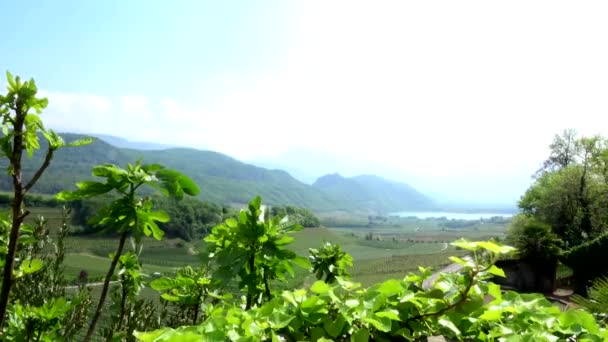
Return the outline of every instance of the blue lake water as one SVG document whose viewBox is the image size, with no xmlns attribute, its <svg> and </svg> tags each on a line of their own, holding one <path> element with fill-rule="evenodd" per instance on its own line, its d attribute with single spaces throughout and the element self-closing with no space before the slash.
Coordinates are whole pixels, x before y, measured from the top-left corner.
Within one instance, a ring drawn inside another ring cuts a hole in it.
<svg viewBox="0 0 608 342">
<path fill-rule="evenodd" d="M 497 216 L 505 217 L 506 218 L 514 215 L 510 213 L 462 213 L 440 212 L 408 212 L 398 212 L 390 213 L 389 216 L 410 217 L 416 217 L 421 219 L 446 217 L 447 219 L 466 220 L 477 220 L 482 218 L 487 219 Z"/>
</svg>

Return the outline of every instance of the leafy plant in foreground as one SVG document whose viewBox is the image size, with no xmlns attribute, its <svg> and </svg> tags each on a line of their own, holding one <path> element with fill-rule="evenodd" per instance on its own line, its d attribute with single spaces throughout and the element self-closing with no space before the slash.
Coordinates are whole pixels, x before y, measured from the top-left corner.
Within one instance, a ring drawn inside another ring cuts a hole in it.
<svg viewBox="0 0 608 342">
<path fill-rule="evenodd" d="M 347 268 L 353 266 L 353 260 L 351 256 L 342 250 L 340 245 L 334 245 L 329 242 L 325 242 L 323 246 L 319 249 L 309 248 L 309 259 L 312 266 L 312 271 L 315 275 L 317 279 L 321 280 L 324 278 L 325 283 L 334 283 L 337 279 L 337 277 L 347 277 L 348 275 Z"/>
<path fill-rule="evenodd" d="M 296 264 L 306 268 L 309 266 L 308 261 L 285 247 L 295 239 L 287 234 L 303 229 L 300 225 L 290 223 L 288 217 L 265 220 L 261 206 L 261 199 L 258 195 L 248 204 L 248 211 L 240 211 L 238 219 L 230 218 L 223 223 L 213 228 L 211 234 L 204 239 L 206 244 L 203 256 L 216 267 L 213 273 L 214 285 L 226 284 L 237 276 L 239 277 L 238 289 L 246 289 L 246 301 L 245 308 L 249 309 L 273 297 L 270 287 L 270 282 L 275 279 L 285 280 L 287 274 L 294 276 L 292 264 Z"/>
<path fill-rule="evenodd" d="M 418 341 L 428 336 L 442 335 L 451 340 L 484 341 L 552 341 L 572 339 L 600 341 L 608 338 L 606 328 L 594 320 L 592 315 L 580 309 L 563 312 L 539 294 L 518 294 L 514 292 L 503 293 L 498 285 L 486 282 L 491 276 L 505 274 L 492 263 L 499 255 L 512 252 L 512 248 L 489 242 L 456 241 L 454 245 L 470 251 L 473 257 L 471 261 L 453 257 L 452 261 L 463 265 L 460 273 L 443 273 L 427 290 L 421 285 L 432 273 L 427 269 L 421 269 L 421 274 L 408 274 L 403 280 L 389 280 L 362 290 L 359 284 L 338 277 L 333 285 L 318 280 L 307 290 L 286 291 L 260 306 L 244 312 L 240 307 L 229 304 L 219 305 L 209 312 L 207 320 L 199 325 L 135 333 L 138 339 L 145 342 L 162 341 L 331 341 Z"/>
<path fill-rule="evenodd" d="M 33 79 L 23 82 L 19 77 L 15 77 L 8 71 L 6 74 L 8 86 L 6 95 L 0 95 L 0 113 L 2 134 L 0 138 L 0 157 L 8 160 L 7 172 L 11 176 L 13 185 L 13 198 L 10 209 L 11 214 L 10 225 L 2 245 L 2 257 L 0 264 L 3 268 L 2 279 L 2 287 L 0 291 L 0 327 L 2 327 L 5 319 L 9 302 L 9 296 L 14 280 L 15 261 L 22 225 L 29 212 L 25 207 L 25 198 L 49 166 L 56 150 L 66 146 L 78 146 L 90 143 L 92 139 L 86 139 L 67 143 L 53 131 L 45 128 L 39 116 L 48 103 L 48 99 L 37 97 L 38 89 Z M 43 163 L 38 168 L 29 180 L 23 180 L 22 161 L 23 153 L 27 152 L 28 157 L 32 157 L 35 151 L 40 148 L 39 133 L 47 140 L 48 146 Z"/>
<path fill-rule="evenodd" d="M 71 192 L 65 191 L 58 194 L 56 198 L 67 201 L 71 201 L 98 196 L 113 192 L 120 196 L 103 208 L 98 215 L 90 221 L 94 224 L 99 225 L 105 229 L 117 232 L 120 236 L 116 252 L 113 254 L 108 272 L 105 277 L 99 301 L 85 337 L 85 341 L 89 341 L 93 334 L 107 295 L 110 282 L 122 254 L 126 239 L 132 235 L 139 244 L 143 236 L 152 236 L 158 240 L 162 239 L 163 232 L 156 223 L 169 221 L 168 215 L 161 211 L 153 211 L 151 198 L 138 196 L 141 187 L 146 185 L 159 191 L 163 194 L 181 198 L 184 194 L 193 195 L 198 194 L 199 190 L 192 180 L 176 171 L 167 169 L 158 164 L 143 165 L 138 162 L 134 165 L 129 164 L 126 169 L 110 164 L 95 166 L 92 171 L 93 176 L 104 178 L 105 182 L 89 181 L 77 183 L 78 190 Z"/>
<path fill-rule="evenodd" d="M 211 280 L 207 275 L 203 266 L 196 270 L 189 265 L 178 270 L 176 276 L 172 278 L 168 277 L 162 277 L 155 280 L 150 283 L 152 289 L 162 292 L 161 299 L 169 303 L 173 304 L 175 311 L 169 325 L 174 326 L 185 324 L 197 324 L 201 318 L 205 318 L 204 314 L 207 308 L 212 303 L 205 303 L 208 297 L 216 300 L 232 298 L 230 295 L 219 296 L 215 291 L 210 288 Z"/>
<path fill-rule="evenodd" d="M 593 281 L 591 286 L 588 291 L 586 298 L 579 295 L 574 295 L 571 299 L 573 302 L 585 308 L 594 314 L 600 320 L 608 323 L 608 277 L 601 277 Z"/>
<path fill-rule="evenodd" d="M 136 253 L 130 251 L 120 256 L 118 264 L 118 275 L 119 279 L 118 284 L 111 289 L 111 294 L 112 304 L 110 308 L 110 326 L 102 330 L 102 335 L 109 341 L 134 341 L 133 332 L 137 329 L 155 327 L 160 326 L 157 318 L 155 305 L 150 301 L 137 298 L 141 291 L 145 286 L 143 279 L 146 275 L 142 273 L 142 268 Z"/>
</svg>

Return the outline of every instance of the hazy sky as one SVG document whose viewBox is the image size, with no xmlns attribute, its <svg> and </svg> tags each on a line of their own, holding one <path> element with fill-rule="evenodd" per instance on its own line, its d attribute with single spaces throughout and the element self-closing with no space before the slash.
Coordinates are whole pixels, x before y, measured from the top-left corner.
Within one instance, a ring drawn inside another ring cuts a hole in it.
<svg viewBox="0 0 608 342">
<path fill-rule="evenodd" d="M 45 116 L 46 123 L 57 130 L 112 134 L 133 139 L 211 149 L 245 160 L 267 160 L 296 151 L 320 151 L 345 161 L 343 167 L 328 164 L 325 172 L 338 171 L 347 174 L 374 172 L 407 181 L 425 191 L 468 200 L 514 202 L 527 187 L 532 174 L 546 156 L 553 135 L 568 127 L 585 134 L 608 133 L 608 1 L 362 1 L 54 1 L 1 2 L 0 68 L 35 79 L 51 102 Z"/>
</svg>

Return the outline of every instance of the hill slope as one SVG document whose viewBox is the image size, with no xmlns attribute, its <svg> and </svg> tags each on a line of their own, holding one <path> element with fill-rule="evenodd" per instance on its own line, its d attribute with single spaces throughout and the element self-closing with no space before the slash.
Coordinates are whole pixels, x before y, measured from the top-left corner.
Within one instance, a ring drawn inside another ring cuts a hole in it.
<svg viewBox="0 0 608 342">
<path fill-rule="evenodd" d="M 272 205 L 292 205 L 320 211 L 347 210 L 370 210 L 384 212 L 396 210 L 419 209 L 428 209 L 432 202 L 423 195 L 405 184 L 393 182 L 374 176 L 361 176 L 347 179 L 338 175 L 328 176 L 320 179 L 312 186 L 300 182 L 283 170 L 271 170 L 244 163 L 217 152 L 183 148 L 174 148 L 159 150 L 145 150 L 120 148 L 107 143 L 100 139 L 92 144 L 77 148 L 67 148 L 57 151 L 51 165 L 33 190 L 38 193 L 53 194 L 65 189 L 73 189 L 76 182 L 94 178 L 90 174 L 93 165 L 104 163 L 111 163 L 123 166 L 140 159 L 147 163 L 159 163 L 184 173 L 192 178 L 201 188 L 200 199 L 221 204 L 246 203 L 256 195 L 262 196 L 265 202 Z M 25 160 L 24 167 L 25 178 L 29 179 L 43 159 L 43 152 L 46 148 L 45 141 L 41 138 L 42 150 L 31 159 Z M 0 191 L 12 190 L 11 178 L 3 175 L 0 179 Z M 67 142 L 78 138 L 82 135 L 70 134 L 61 134 Z M 6 161 L 1 161 L 0 166 L 6 166 Z"/>
<path fill-rule="evenodd" d="M 319 178 L 312 186 L 327 194 L 330 198 L 353 208 L 366 208 L 382 212 L 386 212 L 404 210 L 430 210 L 438 208 L 433 200 L 426 196 L 407 184 L 392 181 L 373 175 L 364 175 L 348 178 L 346 178 L 338 174 L 330 174 Z"/>
<path fill-rule="evenodd" d="M 95 164 L 112 163 L 123 166 L 140 159 L 147 163 L 159 163 L 184 173 L 191 177 L 201 188 L 200 199 L 223 204 L 236 203 L 246 203 L 257 195 L 261 195 L 266 203 L 274 205 L 291 205 L 320 210 L 334 210 L 337 205 L 325 195 L 308 185 L 298 181 L 285 172 L 278 170 L 270 170 L 243 163 L 220 153 L 190 149 L 142 150 L 123 149 L 111 145 L 102 140 L 98 140 L 92 144 L 77 148 L 67 148 L 57 151 L 50 167 L 34 188 L 36 193 L 54 194 L 64 189 L 73 189 L 76 182 L 92 178 L 91 169 Z M 24 160 L 24 179 L 29 179 L 43 159 L 43 152 L 39 152 L 31 159 Z M 8 191 L 12 189 L 11 179 L 4 175 L 0 180 L 0 190 Z M 67 142 L 81 137 L 79 134 L 62 134 Z M 41 139 L 42 151 L 46 150 L 45 139 Z M 6 162 L 2 160 L 1 166 L 6 168 Z"/>
</svg>

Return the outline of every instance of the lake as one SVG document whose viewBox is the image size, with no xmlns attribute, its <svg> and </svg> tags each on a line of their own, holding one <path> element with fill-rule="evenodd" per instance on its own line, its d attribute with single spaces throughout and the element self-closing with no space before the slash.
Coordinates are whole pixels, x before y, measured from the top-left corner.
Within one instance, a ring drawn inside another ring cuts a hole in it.
<svg viewBox="0 0 608 342">
<path fill-rule="evenodd" d="M 497 216 L 506 217 L 510 217 L 514 215 L 510 213 L 462 213 L 440 212 L 395 212 L 393 213 L 389 213 L 389 216 L 410 217 L 416 217 L 421 219 L 446 217 L 447 219 L 466 220 L 477 220 L 482 218 L 487 219 Z"/>
</svg>

